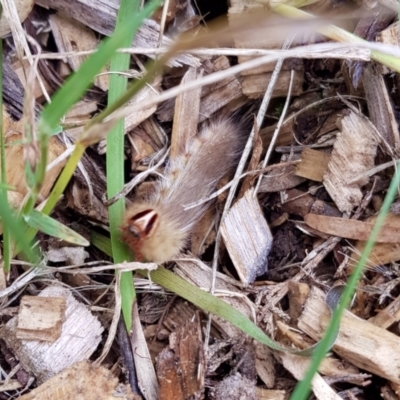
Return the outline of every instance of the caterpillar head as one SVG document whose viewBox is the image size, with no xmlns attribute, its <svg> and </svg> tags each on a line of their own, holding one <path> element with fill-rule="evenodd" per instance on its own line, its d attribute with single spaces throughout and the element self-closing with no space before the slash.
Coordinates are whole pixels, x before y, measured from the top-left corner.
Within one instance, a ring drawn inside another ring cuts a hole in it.
<svg viewBox="0 0 400 400">
<path fill-rule="evenodd" d="M 154 234 L 158 226 L 159 220 L 158 214 L 152 209 L 148 209 L 135 213 L 136 214 L 127 213 L 124 223 L 121 228 L 123 232 L 122 238 L 135 253 L 138 260 L 142 259 L 142 251 L 143 243 Z"/>
</svg>

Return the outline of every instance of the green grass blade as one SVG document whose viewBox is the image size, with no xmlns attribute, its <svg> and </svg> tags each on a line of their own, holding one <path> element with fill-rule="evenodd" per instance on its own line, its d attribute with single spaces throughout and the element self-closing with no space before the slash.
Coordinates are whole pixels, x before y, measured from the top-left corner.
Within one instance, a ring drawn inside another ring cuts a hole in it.
<svg viewBox="0 0 400 400">
<path fill-rule="evenodd" d="M 4 126 L 3 115 L 3 101 L 1 95 L 0 100 L 0 141 L 1 151 L 0 155 L 1 159 L 1 184 L 3 188 L 0 192 L 0 196 L 2 196 L 4 202 L 7 202 L 8 197 L 7 192 L 6 166 L 5 161 L 5 140 L 3 126 Z M 3 261 L 4 263 L 3 267 L 6 274 L 10 271 L 11 256 L 11 239 L 9 230 L 9 226 L 3 226 Z M 3 93 L 3 84 L 2 53 L 3 53 L 2 46 L 2 42 L 0 39 L 0 93 Z M 1 13 L 1 7 L 0 9 L 0 15 Z"/>
<path fill-rule="evenodd" d="M 124 119 L 116 124 L 107 137 L 106 169 L 107 173 L 107 195 L 109 199 L 123 189 L 124 183 Z M 109 218 L 111 242 L 114 263 L 119 263 L 130 259 L 130 255 L 126 246 L 120 239 L 120 227 L 125 210 L 125 199 L 121 199 L 109 207 Z M 132 272 L 124 272 L 121 276 L 121 296 L 123 317 L 128 331 L 130 331 L 132 324 L 132 307 L 136 297 L 133 281 Z M 117 99 L 126 91 L 127 85 L 127 79 L 124 75 L 112 74 L 109 79 L 108 105 L 112 104 Z M 137 12 L 140 4 L 138 0 L 121 0 L 116 26 L 116 30 L 132 18 Z M 114 55 L 111 61 L 111 71 L 124 71 L 129 68 L 130 60 L 130 54 L 119 54 Z M 136 30 L 132 29 L 124 39 L 123 47 L 129 47 L 132 41 Z"/>
<path fill-rule="evenodd" d="M 396 195 L 400 182 L 399 163 L 396 168 L 396 171 L 373 229 L 360 258 L 353 273 L 349 279 L 348 283 L 342 295 L 338 306 L 334 311 L 332 317 L 325 334 L 316 351 L 311 364 L 303 380 L 299 382 L 290 398 L 292 400 L 304 400 L 309 396 L 311 385 L 311 380 L 317 371 L 320 364 L 329 350 L 329 346 L 337 333 L 340 325 L 341 316 L 350 303 L 358 282 L 362 275 L 364 267 L 372 250 L 377 237 L 388 213 L 391 205 Z"/>
<path fill-rule="evenodd" d="M 39 256 L 36 250 L 32 248 L 30 241 L 26 234 L 28 228 L 26 224 L 21 217 L 16 214 L 9 205 L 7 199 L 2 192 L 5 192 L 2 190 L 0 190 L 0 216 L 3 227 L 9 230 L 10 233 L 17 245 L 18 249 L 20 249 L 28 261 L 36 265 L 39 261 Z"/>
<path fill-rule="evenodd" d="M 25 222 L 31 227 L 42 232 L 54 237 L 58 238 L 75 245 L 84 246 L 89 246 L 90 243 L 83 237 L 79 234 L 63 224 L 49 216 L 41 212 L 36 210 L 32 210 L 28 215 L 24 217 Z"/>
</svg>

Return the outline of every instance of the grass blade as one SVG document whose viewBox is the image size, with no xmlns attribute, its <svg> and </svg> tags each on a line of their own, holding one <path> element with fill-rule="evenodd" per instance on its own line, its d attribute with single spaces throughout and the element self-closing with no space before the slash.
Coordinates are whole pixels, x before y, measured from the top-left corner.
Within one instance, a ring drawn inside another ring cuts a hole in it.
<svg viewBox="0 0 400 400">
<path fill-rule="evenodd" d="M 79 234 L 63 224 L 49 216 L 41 212 L 36 210 L 32 210 L 29 215 L 25 216 L 24 217 L 25 222 L 31 227 L 49 235 L 58 238 L 75 245 L 84 246 L 89 246 L 90 243 L 83 237 Z"/>
</svg>

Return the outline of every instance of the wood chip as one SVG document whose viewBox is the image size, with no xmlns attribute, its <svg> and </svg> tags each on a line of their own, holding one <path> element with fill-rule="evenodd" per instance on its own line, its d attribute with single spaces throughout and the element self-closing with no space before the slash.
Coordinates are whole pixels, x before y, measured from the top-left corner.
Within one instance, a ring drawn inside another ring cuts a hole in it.
<svg viewBox="0 0 400 400">
<path fill-rule="evenodd" d="M 19 400 L 76 400 L 80 399 L 89 400 L 140 400 L 141 396 L 134 395 L 128 385 L 120 384 L 118 378 L 105 368 L 101 366 L 96 366 L 84 361 L 74 365 L 48 380 L 40 386 L 32 390 L 27 394 L 21 396 Z"/>
<path fill-rule="evenodd" d="M 82 51 L 95 50 L 99 43 L 94 32 L 81 23 L 77 21 L 60 14 L 51 14 L 49 17 L 50 26 L 53 32 L 54 39 L 58 48 L 59 52 L 78 52 Z M 65 59 L 73 71 L 77 71 L 88 56 L 80 56 L 78 57 L 70 57 Z M 104 91 L 108 91 L 108 75 L 102 75 L 100 76 L 95 76 L 94 84 Z"/>
<path fill-rule="evenodd" d="M 272 73 L 266 73 L 264 74 L 245 76 L 242 81 L 242 88 L 243 94 L 252 99 L 258 98 L 264 95 L 268 85 L 271 79 Z M 287 96 L 290 82 L 291 71 L 282 71 L 280 73 L 272 94 L 272 98 L 283 97 Z M 299 96 L 303 91 L 304 76 L 304 71 L 295 71 L 292 88 L 291 96 Z"/>
<path fill-rule="evenodd" d="M 327 171 L 324 176 L 323 181 L 325 187 L 340 211 L 345 212 L 351 212 L 354 208 L 360 204 L 362 197 L 361 187 L 369 181 L 362 178 L 359 182 L 352 183 L 348 183 L 353 179 L 373 167 L 377 149 L 376 132 L 366 118 L 359 115 L 352 111 L 348 111 L 350 113 L 342 118 L 340 130 L 332 152 Z"/>
<path fill-rule="evenodd" d="M 398 155 L 400 150 L 400 134 L 396 118 L 395 112 L 390 95 L 383 76 L 377 71 L 373 63 L 372 65 L 366 65 L 363 69 L 363 85 L 370 118 L 372 122 L 375 126 L 386 145 L 383 149 L 387 151 L 389 150 L 394 152 L 394 154 Z"/>
<path fill-rule="evenodd" d="M 35 340 L 53 342 L 60 337 L 63 320 L 66 307 L 66 299 L 61 297 L 26 296 L 22 297 L 18 315 L 18 323 L 16 333 L 17 339 Z"/>
<path fill-rule="evenodd" d="M 320 151 L 307 148 L 302 151 L 301 156 L 301 162 L 296 165 L 296 175 L 302 177 L 315 181 L 319 182 L 323 182 L 323 177 L 327 169 L 330 158 L 330 155 L 321 151 Z"/>
<path fill-rule="evenodd" d="M 287 353 L 280 353 L 280 357 L 282 361 L 283 366 L 299 381 L 304 378 L 304 376 L 309 367 L 310 363 L 310 359 L 303 357 Z M 317 372 L 314 377 L 311 383 L 312 389 L 315 396 L 318 400 L 340 400 L 342 399 L 328 384 Z"/>
<path fill-rule="evenodd" d="M 193 90 L 185 92 L 177 96 L 175 103 L 175 110 L 173 120 L 173 127 L 171 137 L 170 157 L 172 158 L 182 153 L 186 143 L 188 143 L 191 138 L 197 134 L 197 127 L 199 120 L 199 116 L 201 92 L 201 87 Z M 182 79 L 180 84 L 184 85 L 189 82 L 196 80 L 202 77 L 204 71 L 195 69 L 190 67 Z"/>
<path fill-rule="evenodd" d="M 368 266 L 370 267 L 377 266 L 400 260 L 400 242 L 394 243 L 388 242 L 390 243 L 376 243 L 374 246 L 368 259 Z M 355 245 L 352 253 L 350 257 L 353 262 L 353 266 L 358 261 L 363 250 L 366 244 L 365 240 L 359 240 Z M 390 213 L 387 217 L 388 222 L 392 224 L 395 227 L 400 225 L 400 215 Z M 365 221 L 373 224 L 376 220 L 376 216 L 370 218 Z"/>
<path fill-rule="evenodd" d="M 283 165 L 276 164 L 274 169 L 270 172 L 263 176 L 259 189 L 259 193 L 268 193 L 277 192 L 293 188 L 299 185 L 305 181 L 305 178 L 295 175 L 296 165 L 284 165 L 289 161 L 294 161 L 300 158 L 300 154 L 295 154 L 291 156 L 284 154 L 281 158 L 281 162 Z"/>
<path fill-rule="evenodd" d="M 31 11 L 34 5 L 34 0 L 13 0 L 14 6 L 16 10 L 19 19 L 21 23 L 25 20 Z M 1 15 L 0 24 L 0 37 L 3 38 L 11 32 L 10 22 L 7 20 L 6 13 L 3 11 Z"/>
<path fill-rule="evenodd" d="M 396 383 L 400 383 L 400 358 L 394 355 L 400 354 L 400 341 L 398 336 L 386 330 L 376 326 L 355 316 L 346 310 L 341 320 L 340 330 L 333 349 L 338 354 L 345 360 L 360 368 Z M 331 314 L 324 300 L 324 294 L 320 289 L 313 287 L 304 308 L 304 312 L 299 319 L 298 323 L 298 327 L 315 340 L 320 340 L 326 329 L 331 317 Z"/>
<path fill-rule="evenodd" d="M 169 340 L 169 346 L 162 351 L 158 357 L 157 366 L 157 374 L 160 385 L 160 398 L 167 400 L 184 400 L 197 393 L 202 389 L 205 370 L 204 360 L 205 361 L 200 322 L 197 313 L 195 318 L 179 328 L 178 331 L 170 335 Z"/>
<path fill-rule="evenodd" d="M 65 320 L 62 326 L 61 336 L 55 341 L 51 343 L 35 340 L 21 340 L 16 337 L 18 318 L 14 317 L 0 330 L 0 337 L 6 341 L 8 347 L 15 353 L 23 367 L 37 377 L 39 383 L 43 382 L 55 375 L 66 368 L 71 366 L 76 362 L 88 359 L 96 349 L 100 342 L 103 329 L 97 318 L 92 315 L 85 305 L 77 301 L 69 290 L 56 286 L 51 286 L 43 290 L 39 296 L 48 297 L 60 297 L 65 298 L 66 302 Z"/>
<path fill-rule="evenodd" d="M 365 241 L 368 240 L 374 226 L 374 222 L 368 222 L 350 219 L 341 218 L 312 214 L 308 214 L 304 216 L 305 222 L 311 227 L 329 235 L 341 237 L 349 239 L 361 240 Z M 376 242 L 385 243 L 400 243 L 400 222 L 399 217 L 393 220 L 388 216 L 383 226 L 376 239 Z"/>
<path fill-rule="evenodd" d="M 378 313 L 374 316 L 367 320 L 371 323 L 384 329 L 388 328 L 392 325 L 400 320 L 400 296 L 398 296 L 386 307 L 382 310 L 378 310 Z"/>
<path fill-rule="evenodd" d="M 267 269 L 267 258 L 272 245 L 272 235 L 258 202 L 257 197 L 253 195 L 253 190 L 248 190 L 242 198 L 234 204 L 221 224 L 221 233 L 230 256 L 241 281 L 246 285 L 252 283 L 256 277 L 265 273 Z"/>
<path fill-rule="evenodd" d="M 274 390 L 264 389 L 256 387 L 256 396 L 257 400 L 286 400 L 288 399 L 289 393 L 285 390 Z"/>
</svg>

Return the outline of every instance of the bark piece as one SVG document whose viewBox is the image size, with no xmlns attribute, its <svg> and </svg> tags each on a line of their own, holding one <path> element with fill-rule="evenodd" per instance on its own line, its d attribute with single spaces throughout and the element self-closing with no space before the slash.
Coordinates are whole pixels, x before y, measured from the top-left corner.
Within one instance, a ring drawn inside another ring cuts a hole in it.
<svg viewBox="0 0 400 400">
<path fill-rule="evenodd" d="M 69 290 L 56 286 L 51 286 L 42 291 L 39 296 L 48 297 L 62 297 L 66 299 L 66 303 L 65 320 L 62 326 L 61 336 L 55 342 L 51 343 L 34 340 L 21 340 L 16 338 L 17 321 L 17 317 L 10 320 L 0 331 L 0 337 L 6 341 L 8 347 L 12 349 L 25 369 L 35 375 L 40 384 L 76 362 L 88 359 L 95 350 L 100 342 L 103 329 L 97 318 L 93 316 L 83 304 L 74 299 L 73 295 Z"/>
<path fill-rule="evenodd" d="M 264 95 L 268 85 L 271 79 L 272 73 L 266 73 L 264 74 L 245 76 L 242 81 L 242 88 L 243 94 L 252 99 L 256 99 Z M 272 94 L 272 98 L 283 97 L 287 96 L 290 82 L 291 71 L 281 71 L 281 72 L 275 86 Z M 295 71 L 293 81 L 291 95 L 293 97 L 301 95 L 303 91 L 304 74 L 303 70 L 299 71 Z"/>
<path fill-rule="evenodd" d="M 258 200 L 252 190 L 248 190 L 242 198 L 238 202 L 234 204 L 221 224 L 221 231 L 224 241 L 233 263 L 241 281 L 246 285 L 252 283 L 256 277 L 265 273 L 267 269 L 267 258 L 272 246 L 272 235 L 259 205 Z"/>
<path fill-rule="evenodd" d="M 298 215 L 303 217 L 307 214 L 310 213 L 322 215 L 335 216 L 339 217 L 341 214 L 336 208 L 323 201 L 319 200 L 315 200 L 308 192 L 301 191 L 296 189 L 291 189 L 286 191 L 285 191 L 281 197 L 282 199 L 282 210 L 290 214 Z"/>
<path fill-rule="evenodd" d="M 366 321 L 360 319 L 355 316 L 349 311 L 345 311 L 341 321 L 340 329 L 333 350 L 345 360 L 360 368 L 396 383 L 400 383 L 400 341 L 399 337 L 389 332 Z M 299 319 L 298 327 L 315 340 L 320 340 L 326 329 L 330 319 L 331 314 L 324 300 L 324 295 L 322 291 L 314 287 L 311 291 L 310 295 L 305 305 L 303 313 Z"/>
<path fill-rule="evenodd" d="M 66 299 L 61 297 L 26 296 L 22 297 L 18 315 L 18 323 L 16 333 L 17 339 L 35 340 L 42 341 L 53 342 L 60 337 L 63 320 L 66 307 Z"/>
<path fill-rule="evenodd" d="M 383 141 L 385 142 L 388 149 L 398 155 L 400 150 L 400 134 L 393 106 L 383 77 L 376 69 L 373 65 L 368 65 L 363 67 L 363 83 L 370 119 L 377 129 Z"/>
<path fill-rule="evenodd" d="M 117 13 L 119 7 L 118 2 L 107 0 L 100 2 L 93 0 L 73 0 L 67 2 L 63 0 L 39 0 L 35 2 L 44 8 L 51 8 L 63 12 L 63 14 L 76 20 L 96 31 L 107 36 L 111 35 L 114 31 Z M 145 20 L 135 36 L 133 43 L 133 47 L 157 48 L 159 39 L 160 25 L 156 22 L 152 20 Z M 184 65 L 195 66 L 200 66 L 200 62 L 199 58 L 189 55 L 180 55 L 168 61 L 167 65 L 176 67 Z M 163 35 L 161 46 L 169 47 L 172 43 L 172 40 Z"/>
<path fill-rule="evenodd" d="M 12 116 L 14 120 L 18 120 L 22 118 L 24 99 L 24 87 L 19 77 L 16 73 L 13 68 L 10 64 L 8 60 L 3 57 L 2 63 L 3 71 L 3 97 L 8 113 Z"/>
<path fill-rule="evenodd" d="M 175 103 L 175 110 L 173 120 L 173 127 L 171 137 L 171 142 L 170 157 L 176 157 L 177 154 L 182 154 L 186 143 L 188 143 L 191 138 L 197 134 L 197 127 L 199 120 L 199 116 L 201 92 L 201 88 L 185 92 L 177 96 Z M 190 68 L 182 78 L 181 85 L 184 85 L 189 82 L 199 79 L 203 75 L 203 71 L 195 68 Z"/>
<path fill-rule="evenodd" d="M 101 366 L 95 366 L 87 362 L 82 361 L 61 372 L 27 394 L 20 397 L 20 400 L 76 400 L 80 399 L 89 400 L 97 400 L 101 399 L 108 400 L 140 400 L 141 397 L 133 394 L 129 385 L 120 384 L 117 377 L 113 376 L 113 374 L 105 368 Z"/>
<path fill-rule="evenodd" d="M 170 335 L 170 339 L 169 347 L 165 348 L 158 357 L 157 368 L 157 374 L 160 384 L 160 398 L 174 400 L 185 399 L 197 393 L 202 389 L 205 369 L 204 360 L 205 362 L 200 322 L 197 314 L 195 319 L 180 327 L 177 332 Z"/>
<path fill-rule="evenodd" d="M 307 148 L 302 151 L 301 156 L 301 161 L 296 167 L 296 175 L 315 181 L 319 182 L 323 182 L 323 177 L 327 169 L 330 158 L 329 154 L 319 151 Z"/>
<path fill-rule="evenodd" d="M 361 174 L 373 167 L 377 149 L 377 143 L 375 131 L 369 122 L 363 117 L 350 110 L 348 115 L 342 117 L 340 130 L 332 152 L 327 171 L 324 176 L 323 182 L 326 189 L 341 212 L 351 212 L 353 208 L 360 204 L 362 197 L 361 186 L 366 184 L 368 180 L 362 179 L 353 183 L 348 183 Z"/>
</svg>

